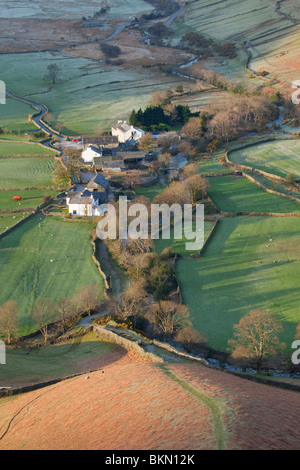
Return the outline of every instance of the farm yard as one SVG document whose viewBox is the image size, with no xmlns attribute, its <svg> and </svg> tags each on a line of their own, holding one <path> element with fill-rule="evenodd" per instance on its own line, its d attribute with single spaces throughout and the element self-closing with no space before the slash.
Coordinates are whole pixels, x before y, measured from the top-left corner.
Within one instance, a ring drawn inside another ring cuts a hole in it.
<svg viewBox="0 0 300 470">
<path fill-rule="evenodd" d="M 233 163 L 244 165 L 271 173 L 282 177 L 286 177 L 288 173 L 293 173 L 300 177 L 300 140 L 279 140 L 276 141 L 258 144 L 242 150 L 237 150 L 230 153 L 229 158 Z"/>
<path fill-rule="evenodd" d="M 300 205 L 296 202 L 266 192 L 261 188 L 243 177 L 229 176 L 213 177 L 209 178 L 210 187 L 208 194 L 219 210 L 226 212 L 245 212 L 268 213 L 287 213 L 300 212 Z"/>
<path fill-rule="evenodd" d="M 92 259 L 92 247 L 89 234 L 93 227 L 91 223 L 64 222 L 54 217 L 48 218 L 36 216 L 23 224 L 0 241 L 0 282 L 1 286 L 0 299 L 1 305 L 8 300 L 15 300 L 20 308 L 21 325 L 18 332 L 21 336 L 37 328 L 28 317 L 35 301 L 42 298 L 57 300 L 64 298 L 73 298 L 80 289 L 86 285 L 94 284 L 97 289 L 104 293 L 104 281 Z"/>
<path fill-rule="evenodd" d="M 176 269 L 184 300 L 190 309 L 195 327 L 204 333 L 208 340 L 210 346 L 218 350 L 226 351 L 227 341 L 233 337 L 233 326 L 249 311 L 256 308 L 271 309 L 283 323 L 285 331 L 282 337 L 289 348 L 294 338 L 299 318 L 298 306 L 300 301 L 298 283 L 300 273 L 299 238 L 300 218 L 237 217 L 239 218 L 227 218 L 220 221 L 219 225 L 202 258 L 194 260 L 187 255 L 178 261 Z"/>
</svg>

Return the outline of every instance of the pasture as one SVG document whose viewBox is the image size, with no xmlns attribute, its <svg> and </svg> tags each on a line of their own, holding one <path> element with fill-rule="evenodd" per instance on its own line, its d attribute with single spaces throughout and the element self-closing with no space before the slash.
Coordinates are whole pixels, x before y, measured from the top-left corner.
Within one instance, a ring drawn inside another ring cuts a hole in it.
<svg viewBox="0 0 300 470">
<path fill-rule="evenodd" d="M 142 186 L 135 188 L 135 193 L 139 196 L 144 196 L 146 197 L 152 202 L 156 196 L 160 194 L 165 188 L 165 186 L 158 182 L 156 184 L 146 187 L 147 186 Z"/>
<path fill-rule="evenodd" d="M 233 176 L 226 176 L 222 177 L 215 177 L 209 178 L 210 187 L 208 191 L 208 194 L 216 206 L 221 210 L 225 212 L 240 212 L 275 213 L 289 213 L 300 212 L 300 205 L 296 202 L 266 192 L 261 188 L 256 185 L 245 178 Z"/>
<path fill-rule="evenodd" d="M 6 105 L 2 106 L 1 105 L 0 123 L 0 128 L 6 131 L 16 133 L 29 133 L 37 130 L 37 127 L 33 123 L 28 121 L 28 116 L 33 114 L 37 112 L 29 105 L 19 101 L 13 99 L 7 98 Z M 10 135 L 11 139 L 18 136 Z M 0 135 L 0 139 L 4 136 Z"/>
<path fill-rule="evenodd" d="M 222 219 L 202 258 L 196 260 L 185 255 L 176 265 L 177 275 L 182 291 L 184 301 L 189 307 L 195 327 L 204 333 L 211 347 L 225 352 L 228 340 L 233 337 L 233 326 L 250 310 L 258 308 L 269 309 L 275 313 L 283 324 L 285 330 L 281 339 L 286 342 L 288 354 L 296 332 L 296 327 L 300 320 L 299 308 L 300 296 L 299 292 L 300 262 L 299 237 L 300 218 L 239 217 Z"/>
<path fill-rule="evenodd" d="M 203 160 L 199 162 L 199 173 L 204 176 L 213 175 L 220 175 L 230 173 L 234 171 L 229 168 L 227 168 L 220 163 L 219 162 L 217 158 L 212 158 L 204 160 Z"/>
<path fill-rule="evenodd" d="M 9 228 L 16 224 L 18 222 L 24 217 L 22 213 L 4 213 L 0 214 L 0 233 L 1 233 L 5 231 Z"/>
<path fill-rule="evenodd" d="M 75 135 L 97 133 L 102 130 L 108 130 L 119 119 L 128 118 L 131 110 L 148 105 L 154 92 L 160 90 L 175 89 L 178 84 L 185 81 L 176 77 L 164 75 L 157 71 L 147 69 L 122 66 L 114 67 L 106 65 L 99 60 L 84 59 L 65 53 L 43 53 L 30 53 L 17 55 L 7 54 L 0 56 L 0 69 L 4 71 L 1 76 L 6 82 L 8 87 L 18 95 L 24 96 L 35 102 L 46 105 L 51 113 L 49 121 L 53 127 L 59 122 L 63 124 L 63 133 L 67 135 Z M 61 70 L 59 82 L 54 86 L 44 79 L 49 64 L 57 64 Z"/>
<path fill-rule="evenodd" d="M 0 372 L 0 386 L 18 387 L 31 385 L 42 382 L 84 372 L 102 367 L 105 363 L 110 362 L 116 355 L 120 357 L 125 353 L 122 348 L 113 343 L 101 340 L 94 333 L 90 332 L 84 336 L 78 336 L 73 339 L 61 344 L 39 348 L 32 348 L 29 353 L 27 349 L 7 349 L 7 362 L 5 367 L 1 367 Z"/>
<path fill-rule="evenodd" d="M 186 33 L 193 31 L 212 39 L 220 44 L 228 42 L 237 44 L 237 57 L 233 59 L 227 59 L 214 57 L 204 61 L 204 67 L 214 70 L 225 75 L 229 78 L 238 80 L 248 87 L 261 84 L 261 80 L 251 77 L 251 83 L 249 75 L 244 68 L 248 56 L 241 46 L 243 42 L 251 41 L 252 45 L 251 51 L 253 58 L 251 68 L 257 71 L 266 70 L 271 73 L 270 78 L 292 82 L 299 76 L 299 29 L 288 17 L 275 10 L 279 3 L 266 0 L 234 0 L 230 2 L 211 2 L 207 0 L 193 1 L 189 0 L 187 8 L 179 21 L 172 25 L 174 36 L 171 42 L 178 44 L 180 38 Z M 291 16 L 295 21 L 299 21 L 299 10 L 294 2 L 288 1 L 281 2 L 280 11 Z M 194 65 L 193 69 L 197 71 L 199 65 Z"/>
<path fill-rule="evenodd" d="M 35 190 L 3 191 L 0 191 L 0 210 L 6 210 L 11 211 L 15 209 L 31 209 L 33 210 L 42 203 L 44 197 L 47 196 L 55 197 L 58 193 L 58 190 L 42 189 Z M 20 196 L 22 200 L 18 201 L 13 200 L 14 196 Z"/>
<path fill-rule="evenodd" d="M 174 253 L 183 256 L 188 256 L 193 253 L 198 252 L 202 247 L 195 251 L 186 251 L 186 243 L 191 243 L 191 240 L 187 240 L 184 235 L 182 240 L 174 240 L 174 230 L 175 229 L 171 228 L 171 240 L 164 240 L 160 238 L 159 240 L 155 240 L 155 249 L 159 254 L 166 248 L 171 247 Z M 206 240 L 210 233 L 213 227 L 213 222 L 205 221 L 204 226 L 204 240 Z M 195 223 L 193 223 L 193 232 L 195 229 Z M 189 233 L 188 236 L 190 237 L 192 234 Z"/>
<path fill-rule="evenodd" d="M 43 298 L 55 301 L 64 298 L 73 298 L 82 287 L 88 284 L 95 284 L 95 288 L 104 291 L 104 283 L 92 258 L 92 248 L 89 234 L 93 227 L 92 223 L 65 222 L 54 217 L 48 218 L 36 216 L 8 235 L 0 241 L 0 305 L 9 300 L 15 300 L 20 307 L 20 327 L 18 333 L 20 335 L 26 334 L 35 329 L 29 315 L 36 300 Z"/>
<path fill-rule="evenodd" d="M 34 188 L 45 187 L 53 185 L 52 176 L 54 168 L 54 162 L 53 158 L 42 157 L 40 158 L 32 158 L 23 157 L 19 158 L 8 158 L 0 159 L 0 188 L 3 189 L 26 188 Z"/>
<path fill-rule="evenodd" d="M 242 3 L 238 0 L 234 0 L 229 3 L 227 2 L 217 3 L 206 0 L 194 1 L 189 0 L 187 9 L 183 17 L 184 26 L 180 23 L 179 27 L 185 27 L 197 32 L 211 36 L 221 42 L 237 40 L 242 37 L 244 39 L 251 39 L 256 32 L 264 33 L 268 32 L 270 27 L 268 21 L 273 20 L 276 29 L 282 21 L 276 11 L 273 3 L 266 0 L 244 0 Z"/>
<path fill-rule="evenodd" d="M 230 153 L 229 158 L 233 163 L 244 165 L 271 173 L 282 177 L 286 177 L 288 173 L 293 173 L 300 177 L 300 140 L 276 140 L 276 141 L 258 144 L 241 150 L 237 150 Z"/>
<path fill-rule="evenodd" d="M 152 10 L 152 6 L 142 0 L 110 0 L 100 3 L 94 0 L 85 0 L 84 7 L 73 0 L 66 2 L 63 0 L 55 0 L 46 4 L 44 0 L 36 0 L 30 3 L 24 1 L 20 1 L 16 4 L 10 4 L 1 0 L 0 5 L 3 18 L 34 18 L 57 19 L 63 19 L 67 20 L 74 19 L 81 19 L 83 15 L 87 17 L 92 17 L 103 5 L 108 9 L 107 13 L 102 15 L 101 18 L 110 19 L 134 19 L 136 15 L 142 12 L 147 12 Z"/>
<path fill-rule="evenodd" d="M 20 156 L 55 156 L 55 151 L 44 147 L 40 145 L 31 143 L 21 142 L 11 142 L 5 141 L 7 142 L 0 141 L 0 157 L 7 156 L 13 156 L 11 157 Z"/>
</svg>

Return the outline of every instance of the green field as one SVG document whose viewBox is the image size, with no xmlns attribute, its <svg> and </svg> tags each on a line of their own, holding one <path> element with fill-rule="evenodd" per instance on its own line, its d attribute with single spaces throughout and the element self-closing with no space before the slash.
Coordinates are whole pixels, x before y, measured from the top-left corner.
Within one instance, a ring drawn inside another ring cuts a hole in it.
<svg viewBox="0 0 300 470">
<path fill-rule="evenodd" d="M 23 218 L 23 214 L 21 213 L 3 213 L 5 214 L 0 214 L 0 233 L 4 232 L 6 230 L 14 225 Z"/>
<path fill-rule="evenodd" d="M 233 171 L 233 170 L 224 166 L 215 158 L 209 158 L 211 159 L 201 161 L 199 164 L 199 173 L 204 176 L 211 175 L 218 175 L 227 174 Z"/>
<path fill-rule="evenodd" d="M 153 185 L 148 187 L 139 187 L 135 188 L 135 193 L 139 196 L 144 196 L 151 200 L 149 201 L 153 201 L 153 199 L 165 189 L 165 186 L 164 185 L 160 183 L 157 183 Z"/>
<path fill-rule="evenodd" d="M 291 189 L 291 187 L 283 184 L 277 183 L 264 177 L 260 175 L 255 174 L 254 178 L 268 188 L 287 195 L 292 196 L 300 200 L 300 192 L 295 190 Z"/>
<path fill-rule="evenodd" d="M 40 158 L 31 158 L 23 157 L 21 158 L 10 158 L 0 159 L 0 188 L 3 189 L 26 188 L 45 187 L 53 185 L 52 176 L 54 168 L 54 162 L 53 158 L 42 157 Z"/>
<path fill-rule="evenodd" d="M 81 19 L 84 13 L 85 17 L 93 16 L 102 6 L 109 7 L 108 12 L 102 17 L 110 19 L 134 19 L 136 15 L 142 12 L 146 12 L 152 10 L 152 6 L 142 0 L 109 0 L 100 3 L 95 0 L 86 0 L 84 6 L 73 0 L 68 1 L 67 3 L 62 0 L 55 0 L 47 4 L 42 0 L 36 0 L 32 3 L 22 1 L 15 5 L 7 3 L 3 3 L 2 17 L 7 18 L 40 18 L 53 19 L 57 18 L 62 19 Z"/>
<path fill-rule="evenodd" d="M 241 150 L 234 151 L 229 155 L 229 159 L 234 163 L 248 166 L 284 177 L 289 173 L 293 173 L 300 177 L 300 140 L 281 140 L 277 141 L 260 144 Z"/>
<path fill-rule="evenodd" d="M 58 300 L 62 298 L 72 298 L 86 284 L 96 284 L 102 292 L 104 288 L 104 282 L 97 269 L 92 259 L 92 248 L 89 234 L 93 227 L 92 223 L 65 222 L 53 217 L 47 218 L 36 216 L 8 235 L 0 241 L 0 305 L 9 300 L 15 300 L 20 308 L 21 326 L 18 333 L 22 335 L 30 332 L 35 326 L 28 317 L 35 301 L 41 298 L 46 298 L 52 300 Z M 70 261 L 65 261 L 67 256 Z"/>
<path fill-rule="evenodd" d="M 233 176 L 225 176 L 223 177 L 215 177 L 209 178 L 210 187 L 208 194 L 218 208 L 225 212 L 250 212 L 273 213 L 300 212 L 300 205 L 296 202 L 266 192 L 261 188 L 256 185 L 245 178 Z"/>
<path fill-rule="evenodd" d="M 243 82 L 246 86 L 259 85 L 262 80 L 251 77 L 251 83 L 249 75 L 244 68 L 248 56 L 241 46 L 244 41 L 252 41 L 253 46 L 251 50 L 254 58 L 251 66 L 255 70 L 267 70 L 271 72 L 271 77 L 292 82 L 298 74 L 297 56 L 299 49 L 299 28 L 288 19 L 281 15 L 276 10 L 277 2 L 268 0 L 237 0 L 212 2 L 208 0 L 189 0 L 187 8 L 179 21 L 175 22 L 172 26 L 173 35 L 172 42 L 176 45 L 185 33 L 193 31 L 212 39 L 220 44 L 228 42 L 237 44 L 237 57 L 233 59 L 213 58 L 204 61 L 204 67 L 225 75 L 229 78 Z M 299 11 L 295 2 L 285 1 L 281 5 L 281 10 L 292 15 L 295 20 L 299 20 Z"/>
<path fill-rule="evenodd" d="M 7 98 L 6 105 L 1 106 L 0 121 L 0 128 L 9 132 L 23 133 L 29 133 L 37 130 L 37 127 L 32 123 L 28 121 L 28 116 L 33 114 L 37 112 L 30 106 L 22 102 L 13 99 Z M 11 138 L 15 137 L 12 134 L 10 137 Z M 2 138 L 2 134 L 0 137 Z"/>
<path fill-rule="evenodd" d="M 0 141 L 0 156 L 49 156 L 49 155 L 53 156 L 56 154 L 52 150 L 41 146 L 37 144 L 26 143 L 22 142 L 4 142 Z"/>
<path fill-rule="evenodd" d="M 172 247 L 173 251 L 177 254 L 183 256 L 188 256 L 195 252 L 195 251 L 186 251 L 186 243 L 191 243 L 191 240 L 187 240 L 184 236 L 182 240 L 174 240 L 174 231 L 175 230 L 171 229 L 171 240 L 162 240 L 164 239 L 155 240 L 155 248 L 158 253 L 162 252 L 165 248 Z M 204 239 L 206 240 L 210 233 L 213 227 L 213 222 L 209 222 L 205 221 L 204 226 Z M 195 222 L 193 225 L 193 230 L 195 230 Z M 197 252 L 203 247 L 201 247 L 197 250 Z"/>
<path fill-rule="evenodd" d="M 44 197 L 46 196 L 50 196 L 54 197 L 58 194 L 58 190 L 46 190 L 32 190 L 10 191 L 0 191 L 0 210 L 6 210 L 10 211 L 14 209 L 34 209 L 41 204 Z M 15 196 L 19 196 L 23 199 L 20 201 L 14 201 L 13 198 Z"/>
<path fill-rule="evenodd" d="M 34 348 L 29 351 L 24 349 L 7 350 L 6 366 L 0 368 L 0 386 L 13 387 L 27 386 L 37 383 L 85 372 L 102 366 L 101 358 L 106 355 L 122 350 L 120 347 L 113 343 L 101 340 L 93 333 L 88 334 L 65 343 L 41 348 Z"/>
<path fill-rule="evenodd" d="M 183 294 L 184 301 L 190 309 L 195 327 L 202 331 L 209 340 L 209 345 L 216 349 L 226 350 L 227 342 L 233 336 L 233 325 L 239 322 L 240 318 L 253 309 L 258 308 L 270 309 L 276 313 L 284 325 L 285 331 L 282 337 L 289 349 L 296 332 L 296 326 L 300 321 L 299 305 L 300 299 L 299 283 L 300 273 L 300 257 L 299 240 L 300 218 L 288 218 L 243 217 L 221 220 L 219 226 L 201 259 L 193 259 L 186 255 L 177 265 L 177 274 Z"/>
<path fill-rule="evenodd" d="M 64 123 L 63 133 L 70 135 L 86 133 L 97 133 L 101 130 L 108 130 L 118 119 L 127 118 L 133 108 L 145 107 L 150 101 L 152 94 L 159 90 L 174 89 L 183 80 L 173 76 L 165 76 L 158 72 L 146 70 L 141 67 L 137 69 L 123 66 L 117 67 L 111 67 L 104 64 L 99 61 L 75 57 L 67 54 L 35 53 L 11 54 L 0 55 L 1 78 L 14 93 L 47 106 L 51 113 L 50 123 L 54 126 L 57 122 Z M 54 87 L 44 79 L 49 64 L 57 64 L 61 70 L 60 80 Z"/>
</svg>

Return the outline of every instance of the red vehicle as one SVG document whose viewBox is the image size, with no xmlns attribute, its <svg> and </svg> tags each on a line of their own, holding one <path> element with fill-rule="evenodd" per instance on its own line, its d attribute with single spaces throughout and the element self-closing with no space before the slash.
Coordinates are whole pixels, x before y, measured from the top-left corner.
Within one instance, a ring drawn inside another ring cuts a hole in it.
<svg viewBox="0 0 300 470">
<path fill-rule="evenodd" d="M 19 196 L 15 196 L 14 195 L 13 200 L 19 201 L 24 200 Z"/>
</svg>

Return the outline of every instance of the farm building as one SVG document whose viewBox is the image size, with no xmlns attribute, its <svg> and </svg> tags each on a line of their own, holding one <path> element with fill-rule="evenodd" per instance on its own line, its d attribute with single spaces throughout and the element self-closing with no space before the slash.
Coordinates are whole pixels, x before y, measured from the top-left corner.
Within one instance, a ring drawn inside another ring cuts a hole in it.
<svg viewBox="0 0 300 470">
<path fill-rule="evenodd" d="M 127 121 L 118 121 L 118 123 L 116 126 L 112 127 L 112 135 L 117 137 L 120 143 L 124 143 L 130 141 L 134 141 L 136 142 L 140 140 L 145 134 L 146 133 L 142 130 L 127 123 Z"/>
<path fill-rule="evenodd" d="M 108 136 L 88 137 L 88 136 L 83 138 L 83 143 L 84 147 L 86 147 L 90 145 L 93 145 L 97 147 L 102 149 L 102 151 L 106 149 L 117 149 L 119 145 L 118 137 L 114 136 Z"/>
<path fill-rule="evenodd" d="M 94 158 L 97 157 L 102 157 L 103 155 L 102 150 L 92 145 L 89 145 L 82 153 L 82 158 L 85 163 L 90 163 L 91 165 L 94 161 Z"/>
<path fill-rule="evenodd" d="M 116 157 L 110 156 L 112 157 L 95 158 L 94 161 L 95 169 L 104 172 L 121 172 L 125 170 L 126 166 L 123 159 Z"/>
<path fill-rule="evenodd" d="M 92 192 L 93 192 L 108 193 L 109 183 L 107 180 L 103 175 L 99 174 L 98 173 L 95 177 L 90 180 L 88 184 L 86 189 Z"/>
<path fill-rule="evenodd" d="M 103 216 L 107 210 L 105 206 L 107 202 L 107 194 L 102 192 L 92 192 L 86 189 L 84 192 L 80 193 L 79 192 L 71 194 L 67 198 L 67 204 L 69 208 L 69 214 L 75 216 L 83 216 L 87 217 L 98 216 Z"/>
</svg>

